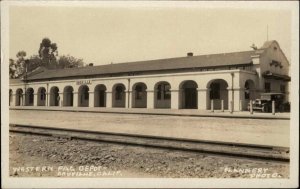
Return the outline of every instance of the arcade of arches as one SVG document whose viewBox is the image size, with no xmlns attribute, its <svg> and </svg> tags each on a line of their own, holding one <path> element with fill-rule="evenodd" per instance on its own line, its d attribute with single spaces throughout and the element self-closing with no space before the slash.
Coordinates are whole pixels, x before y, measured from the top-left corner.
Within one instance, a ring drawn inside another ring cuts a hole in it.
<svg viewBox="0 0 300 189">
<path fill-rule="evenodd" d="M 76 91 L 72 85 L 67 85 L 63 87 L 53 86 L 50 88 L 48 94 L 45 87 L 40 87 L 35 90 L 30 87 L 25 90 L 25 94 L 23 88 L 18 88 L 14 91 L 10 88 L 9 95 L 9 106 L 49 106 L 82 107 L 101 107 L 136 108 L 151 108 L 198 109 L 212 109 L 211 105 L 213 104 L 213 109 L 229 109 L 232 97 L 228 83 L 222 79 L 215 79 L 208 82 L 205 90 L 199 90 L 197 82 L 190 80 L 184 80 L 178 85 L 177 95 L 173 95 L 172 87 L 170 83 L 166 81 L 157 82 L 152 89 L 149 89 L 146 83 L 142 82 L 134 83 L 129 90 L 123 83 L 117 83 L 112 86 L 111 91 L 105 84 L 99 84 L 92 88 L 87 85 L 81 85 Z M 251 80 L 247 79 L 244 84 L 244 88 L 242 94 L 244 107 L 250 100 L 255 98 L 255 83 Z"/>
</svg>

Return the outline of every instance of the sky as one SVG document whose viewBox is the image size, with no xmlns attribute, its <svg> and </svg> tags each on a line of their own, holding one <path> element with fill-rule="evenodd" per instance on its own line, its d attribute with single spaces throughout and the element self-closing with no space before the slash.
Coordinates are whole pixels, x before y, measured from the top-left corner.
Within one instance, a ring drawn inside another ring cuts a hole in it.
<svg viewBox="0 0 300 189">
<path fill-rule="evenodd" d="M 197 7 L 126 7 L 64 7 L 14 6 L 9 9 L 9 57 L 16 59 L 17 51 L 24 50 L 28 57 L 38 54 L 39 45 L 43 38 L 47 37 L 58 45 L 58 55 L 71 55 L 77 58 L 82 58 L 85 63 L 93 63 L 97 65 L 145 60 L 186 56 L 186 52 L 192 52 L 196 55 L 220 53 L 251 50 L 250 46 L 254 43 L 260 48 L 266 40 L 277 40 L 289 60 L 291 55 L 291 14 L 288 10 L 256 9 L 235 9 L 231 8 L 213 9 Z"/>
</svg>

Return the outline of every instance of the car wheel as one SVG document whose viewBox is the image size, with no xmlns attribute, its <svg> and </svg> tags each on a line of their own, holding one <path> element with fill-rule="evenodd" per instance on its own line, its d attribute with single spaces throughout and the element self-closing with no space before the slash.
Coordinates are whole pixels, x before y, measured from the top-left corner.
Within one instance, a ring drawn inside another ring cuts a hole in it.
<svg viewBox="0 0 300 189">
<path fill-rule="evenodd" d="M 270 109 L 268 105 L 264 105 L 266 106 L 263 106 L 263 112 L 270 112 Z"/>
</svg>

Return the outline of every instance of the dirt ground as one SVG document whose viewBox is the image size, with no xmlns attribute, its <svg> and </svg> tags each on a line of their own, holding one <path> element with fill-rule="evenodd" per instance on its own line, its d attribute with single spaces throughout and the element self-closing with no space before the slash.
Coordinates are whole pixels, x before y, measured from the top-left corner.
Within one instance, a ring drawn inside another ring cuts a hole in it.
<svg viewBox="0 0 300 189">
<path fill-rule="evenodd" d="M 286 120 L 249 119 L 227 118 L 203 117 L 172 116 L 160 115 L 117 114 L 109 113 L 70 112 L 54 111 L 13 110 L 9 110 L 10 123 L 15 124 L 23 124 L 63 128 L 86 130 L 108 132 L 125 133 L 160 136 L 167 137 L 184 138 L 202 140 L 218 141 L 240 143 L 266 145 L 290 147 L 289 141 L 290 121 Z"/>
<path fill-rule="evenodd" d="M 152 178 L 156 177 L 171 178 L 269 178 L 285 178 L 289 177 L 289 163 L 259 160 L 241 159 L 234 157 L 215 156 L 204 154 L 183 152 L 177 151 L 112 144 L 106 143 L 92 142 L 59 138 L 54 138 L 11 133 L 9 143 L 10 157 L 9 155 L 10 176 L 17 177 L 124 177 L 137 177 Z"/>
</svg>

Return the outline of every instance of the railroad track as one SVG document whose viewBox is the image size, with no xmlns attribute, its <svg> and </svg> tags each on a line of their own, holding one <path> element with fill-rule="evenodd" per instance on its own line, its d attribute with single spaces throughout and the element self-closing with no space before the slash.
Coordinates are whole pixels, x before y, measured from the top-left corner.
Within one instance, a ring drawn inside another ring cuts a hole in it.
<svg viewBox="0 0 300 189">
<path fill-rule="evenodd" d="M 206 141 L 187 139 L 183 139 L 163 137 L 153 136 L 139 135 L 120 133 L 116 133 L 92 131 L 46 127 L 37 126 L 19 125 L 13 125 L 11 124 L 9 128 L 9 132 L 17 133 L 46 136 L 62 138 L 74 139 L 92 141 L 111 143 L 126 145 L 142 146 L 146 147 L 159 148 L 184 151 L 204 153 L 217 155 L 230 156 L 242 158 L 261 159 L 268 160 L 289 162 L 290 157 L 289 148 L 282 147 L 250 145 L 246 144 Z"/>
</svg>

